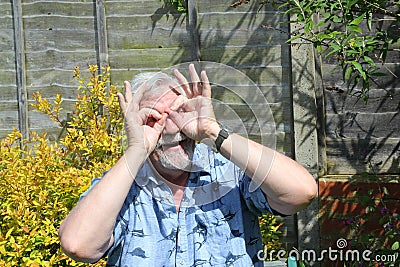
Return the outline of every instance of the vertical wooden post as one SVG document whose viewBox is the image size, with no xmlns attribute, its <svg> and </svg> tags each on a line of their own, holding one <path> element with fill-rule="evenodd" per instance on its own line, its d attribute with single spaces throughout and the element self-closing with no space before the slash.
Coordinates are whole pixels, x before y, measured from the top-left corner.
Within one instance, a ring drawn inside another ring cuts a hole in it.
<svg viewBox="0 0 400 267">
<path fill-rule="evenodd" d="M 97 63 L 99 67 L 103 67 L 108 64 L 108 44 L 107 37 L 106 18 L 105 13 L 104 0 L 96 0 L 96 19 L 95 17 L 96 23 L 96 35 L 97 45 L 96 49 L 97 55 Z"/>
<path fill-rule="evenodd" d="M 319 84 L 321 80 L 318 75 L 313 44 L 298 39 L 291 43 L 292 88 L 293 104 L 294 153 L 296 161 L 308 169 L 309 172 L 316 178 L 318 177 L 319 165 L 318 136 L 317 103 L 318 90 L 323 86 Z M 318 214 L 318 201 L 314 200 L 305 210 L 301 211 L 297 214 L 298 240 L 299 251 L 310 250 L 314 251 L 318 254 L 320 247 L 319 227 Z M 302 25 L 290 24 L 291 32 L 297 31 Z M 318 262 L 313 262 L 317 266 Z"/>
<path fill-rule="evenodd" d="M 18 113 L 19 129 L 25 139 L 29 137 L 28 112 L 27 102 L 26 79 L 25 50 L 25 44 L 23 32 L 22 9 L 21 4 L 21 0 L 12 0 L 13 23 L 14 29 L 14 41 L 15 57 L 16 79 L 17 93 L 18 109 Z"/>
<path fill-rule="evenodd" d="M 190 34 L 193 46 L 192 55 L 192 60 L 199 61 L 200 61 L 200 52 L 199 35 L 197 21 L 198 14 L 197 7 L 197 1 L 195 0 L 188 0 L 188 28 L 190 32 L 188 33 Z"/>
</svg>

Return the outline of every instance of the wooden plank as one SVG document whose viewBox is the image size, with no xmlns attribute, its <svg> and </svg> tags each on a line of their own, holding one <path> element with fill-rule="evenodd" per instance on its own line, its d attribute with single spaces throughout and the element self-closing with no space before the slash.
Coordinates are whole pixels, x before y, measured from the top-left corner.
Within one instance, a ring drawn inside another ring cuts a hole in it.
<svg viewBox="0 0 400 267">
<path fill-rule="evenodd" d="M 366 105 L 362 100 L 358 100 L 357 97 L 349 95 L 341 91 L 336 88 L 330 88 L 330 90 L 325 90 L 325 97 L 326 109 L 327 113 L 331 113 L 336 114 L 336 113 L 357 112 L 373 113 L 390 112 L 394 112 L 399 111 L 400 95 L 400 88 L 388 89 L 390 90 L 382 89 L 371 89 L 369 93 L 370 97 Z"/>
<path fill-rule="evenodd" d="M 115 0 L 107 0 L 107 7 L 106 12 L 107 16 L 117 16 L 121 14 L 130 15 L 135 15 L 152 16 L 153 21 L 156 23 L 163 17 L 173 20 L 177 18 L 183 18 L 186 16 L 181 13 L 175 10 L 169 9 L 164 5 L 164 1 L 151 0 L 131 1 L 127 0 L 123 1 Z"/>
<path fill-rule="evenodd" d="M 71 17 L 50 15 L 48 16 L 42 16 L 24 17 L 24 25 L 25 29 L 30 29 L 53 30 L 59 30 L 63 29 L 70 30 L 82 30 L 84 29 L 89 31 L 89 32 L 93 31 L 94 20 L 94 16 L 86 17 L 81 17 L 77 16 Z"/>
<path fill-rule="evenodd" d="M 160 68 L 166 68 L 181 62 L 191 61 L 192 55 L 190 49 L 176 48 L 161 48 L 159 49 L 155 48 L 153 49 L 142 49 L 120 50 L 109 50 L 109 56 L 110 66 L 115 69 L 147 68 L 151 68 L 155 67 Z"/>
<path fill-rule="evenodd" d="M 8 51 L 6 52 L 0 52 L 0 58 L 2 61 L 2 63 L 0 67 L 0 70 L 5 71 L 11 71 L 9 70 L 15 71 L 15 56 L 14 45 L 11 49 L 8 47 L 4 46 L 0 46 L 0 47 L 2 50 L 3 51 Z M 3 82 L 3 80 L 0 81 Z"/>
<path fill-rule="evenodd" d="M 16 102 L 11 104 L 4 103 L 0 102 L 0 132 L 3 131 L 12 131 L 13 128 L 18 128 L 19 126 L 18 111 L 18 106 Z"/>
<path fill-rule="evenodd" d="M 117 16 L 107 16 L 107 24 L 108 30 L 114 29 L 122 31 L 126 31 L 127 34 L 132 30 L 144 30 L 152 32 L 156 29 L 163 29 L 168 30 L 172 33 L 174 30 L 185 29 L 186 25 L 186 20 L 180 21 L 175 21 L 170 18 L 165 17 L 161 17 L 159 21 L 154 25 L 151 16 L 147 16 L 142 14 L 130 15 L 121 14 Z"/>
<path fill-rule="evenodd" d="M 368 113 L 346 112 L 347 113 L 333 114 L 326 114 L 326 136 L 334 138 L 367 138 L 367 139 L 372 137 L 393 138 L 400 137 L 400 116 L 399 112 L 374 113 L 370 112 Z"/>
<path fill-rule="evenodd" d="M 1 14 L 0 15 L 0 21 L 4 18 L 11 18 L 12 20 L 12 10 L 11 1 L 2 1 L 0 4 L 0 10 L 2 10 Z M 12 21 L 11 24 L 12 26 Z"/>
<path fill-rule="evenodd" d="M 200 41 L 203 47 L 222 46 L 232 46 L 243 45 L 247 43 L 253 45 L 282 45 L 289 46 L 284 42 L 288 39 L 287 35 L 275 30 L 262 28 L 246 29 L 247 28 L 231 29 L 222 29 L 218 27 L 211 28 L 201 28 L 200 33 Z"/>
<path fill-rule="evenodd" d="M 328 162 L 328 174 L 353 174 L 365 172 L 382 173 L 399 173 L 400 169 L 399 156 L 400 138 L 377 138 L 371 137 L 366 139 L 348 138 L 326 138 Z"/>
<path fill-rule="evenodd" d="M 76 84 L 76 82 L 73 77 L 73 71 L 72 69 L 68 70 L 56 69 L 45 69 L 43 70 L 29 70 L 27 73 L 27 84 L 29 84 L 29 86 L 37 87 L 44 86 L 50 86 L 54 84 Z M 80 67 L 86 67 L 84 66 L 86 65 L 82 66 Z"/>
<path fill-rule="evenodd" d="M 379 71 L 387 74 L 387 76 L 377 77 L 373 83 L 371 83 L 371 89 L 387 89 L 387 90 L 395 88 L 400 88 L 400 79 L 396 78 L 400 76 L 400 64 L 396 62 L 397 63 L 389 63 L 385 64 L 385 67 L 381 67 Z M 337 88 L 342 90 L 346 92 L 347 90 L 347 85 L 343 82 L 342 75 L 342 71 L 336 65 L 328 64 L 323 64 L 323 73 L 324 73 L 323 77 L 325 82 L 325 87 Z M 393 76 L 390 72 L 393 72 L 397 77 Z M 359 85 L 355 88 L 360 88 L 361 85 Z"/>
<path fill-rule="evenodd" d="M 1 84 L 6 86 L 11 85 L 16 85 L 16 81 L 15 70 L 5 69 L 0 69 L 0 78 Z M 15 63 L 14 66 L 15 68 Z"/>
<path fill-rule="evenodd" d="M 135 49 L 158 48 L 185 47 L 190 47 L 191 43 L 190 37 L 186 29 L 176 28 L 172 30 L 168 28 L 158 28 L 152 29 L 138 29 L 132 28 L 127 34 L 127 30 L 116 29 L 108 32 L 109 48 L 116 50 Z"/>
<path fill-rule="evenodd" d="M 26 80 L 26 72 L 25 57 L 24 42 L 22 14 L 21 0 L 12 1 L 12 5 L 14 18 L 13 22 L 14 22 L 15 63 L 16 78 L 17 92 L 18 110 L 19 122 L 18 126 L 21 133 L 24 138 L 27 138 L 29 135 L 27 103 Z"/>
<path fill-rule="evenodd" d="M 38 1 L 32 2 L 24 1 L 23 6 L 23 13 L 24 17 L 33 16 L 44 16 L 42 17 L 51 16 L 63 16 L 82 17 L 80 16 L 88 17 L 93 16 L 94 12 L 94 6 L 93 1 L 84 2 L 78 1 L 80 2 L 64 1 Z"/>
<path fill-rule="evenodd" d="M 17 89 L 15 85 L 4 85 L 0 84 L 0 102 L 15 101 L 17 98 Z"/>
<path fill-rule="evenodd" d="M 28 91 L 28 95 L 30 99 L 32 95 L 35 92 L 40 92 L 43 97 L 46 98 L 54 97 L 57 94 L 61 94 L 64 100 L 65 99 L 76 99 L 77 97 L 78 92 L 79 92 L 77 88 L 78 84 L 76 82 L 76 86 L 74 86 L 74 81 L 69 84 L 64 85 L 60 84 L 55 84 L 47 86 L 31 86 L 27 87 Z"/>
<path fill-rule="evenodd" d="M 53 49 L 57 49 L 61 51 L 95 50 L 95 38 L 94 29 L 83 29 L 85 30 L 77 29 L 54 29 L 50 30 L 46 29 L 25 29 L 25 45 L 27 51 L 44 51 Z"/>
<path fill-rule="evenodd" d="M 285 21 L 285 17 L 281 14 L 275 13 L 223 13 L 211 11 L 210 12 L 204 13 L 199 14 L 199 24 L 202 29 L 214 29 L 228 31 L 233 34 L 233 32 L 239 29 L 253 31 L 259 29 L 263 26 L 268 26 L 279 29 L 280 27 L 284 27 L 285 30 L 287 26 L 280 25 L 282 21 Z M 287 37 L 287 34 L 281 33 L 283 38 Z"/>
<path fill-rule="evenodd" d="M 229 65 L 240 66 L 238 65 L 261 67 L 275 66 L 280 67 L 289 67 L 289 53 L 283 54 L 280 45 L 272 46 L 262 46 L 242 45 L 244 46 L 230 47 L 206 47 L 201 49 L 202 60 L 209 61 L 213 61 Z"/>
<path fill-rule="evenodd" d="M 205 12 L 210 11 L 231 13 L 232 12 L 241 13 L 246 12 L 246 13 L 250 12 L 257 13 L 260 7 L 260 1 L 250 1 L 235 8 L 229 6 L 232 4 L 237 1 L 221 1 L 205 0 L 201 0 L 203 1 L 198 1 L 199 9 L 201 12 Z M 271 5 L 264 5 L 260 11 L 262 12 L 266 12 L 271 11 L 274 13 L 276 12 Z"/>
<path fill-rule="evenodd" d="M 37 52 L 26 52 L 26 63 L 28 68 L 33 70 L 50 69 L 62 69 L 73 70 L 75 65 L 82 66 L 87 66 L 91 61 L 93 65 L 96 63 L 96 50 L 67 51 L 60 51 L 56 49 L 48 49 L 43 51 Z"/>
<path fill-rule="evenodd" d="M 7 25 L 5 24 L 0 20 L 0 29 L 0 46 L 1 50 L 0 50 L 2 53 L 7 51 L 12 52 L 14 49 L 13 29 L 6 29 Z"/>
</svg>

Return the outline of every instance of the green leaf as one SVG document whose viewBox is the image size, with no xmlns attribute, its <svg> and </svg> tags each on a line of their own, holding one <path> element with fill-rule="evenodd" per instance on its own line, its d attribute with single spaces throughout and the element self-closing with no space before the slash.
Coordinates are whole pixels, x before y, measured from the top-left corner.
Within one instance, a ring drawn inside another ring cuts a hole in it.
<svg viewBox="0 0 400 267">
<path fill-rule="evenodd" d="M 359 25 L 364 18 L 366 14 L 367 13 L 364 13 L 358 17 L 352 21 L 351 20 L 350 25 Z"/>
<path fill-rule="evenodd" d="M 351 61 L 352 66 L 353 65 L 363 78 L 365 80 L 366 78 L 366 74 L 364 70 L 363 69 L 361 64 L 355 61 Z"/>
<path fill-rule="evenodd" d="M 368 64 L 372 66 L 376 66 L 375 62 L 368 56 L 367 57 L 365 54 L 364 59 Z"/>
<path fill-rule="evenodd" d="M 396 241 L 396 242 L 392 244 L 391 249 L 394 250 L 398 250 L 400 246 L 400 245 L 399 241 Z"/>
<path fill-rule="evenodd" d="M 347 28 L 348 30 L 359 33 L 362 33 L 362 30 L 359 26 L 355 25 L 348 25 Z"/>
<path fill-rule="evenodd" d="M 335 15 L 335 16 L 332 17 L 333 22 L 337 23 L 341 23 L 343 21 L 342 18 Z"/>
</svg>

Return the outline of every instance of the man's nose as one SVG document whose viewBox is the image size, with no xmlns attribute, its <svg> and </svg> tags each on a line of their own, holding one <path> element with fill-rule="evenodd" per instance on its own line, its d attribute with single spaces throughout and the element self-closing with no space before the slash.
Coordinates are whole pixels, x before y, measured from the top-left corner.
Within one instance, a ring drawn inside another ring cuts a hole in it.
<svg viewBox="0 0 400 267">
<path fill-rule="evenodd" d="M 165 126 L 163 132 L 163 134 L 175 134 L 179 132 L 180 130 L 178 126 L 169 118 L 167 118 L 166 121 Z"/>
</svg>

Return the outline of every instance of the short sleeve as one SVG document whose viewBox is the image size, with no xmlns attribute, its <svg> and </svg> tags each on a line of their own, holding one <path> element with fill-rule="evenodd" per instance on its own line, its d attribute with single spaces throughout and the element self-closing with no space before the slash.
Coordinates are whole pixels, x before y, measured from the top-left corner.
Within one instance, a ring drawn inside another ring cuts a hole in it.
<svg viewBox="0 0 400 267">
<path fill-rule="evenodd" d="M 240 191 L 247 207 L 248 207 L 251 212 L 257 216 L 259 216 L 263 214 L 268 213 L 274 214 L 274 213 L 269 204 L 266 196 L 260 188 L 258 188 L 250 193 L 249 187 L 251 182 L 251 178 L 239 169 L 237 174 L 241 175 L 241 179 L 239 181 L 239 185 Z"/>
<path fill-rule="evenodd" d="M 96 178 L 92 179 L 90 187 L 83 193 L 80 196 L 79 200 L 80 200 L 88 195 L 88 194 L 95 186 L 101 179 L 102 178 Z"/>
</svg>

